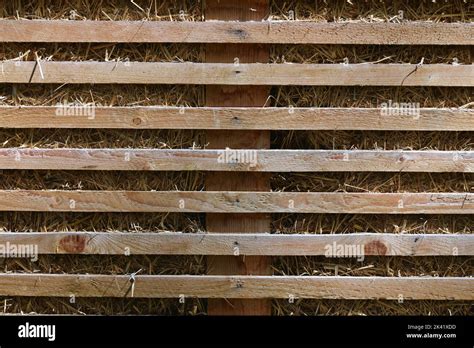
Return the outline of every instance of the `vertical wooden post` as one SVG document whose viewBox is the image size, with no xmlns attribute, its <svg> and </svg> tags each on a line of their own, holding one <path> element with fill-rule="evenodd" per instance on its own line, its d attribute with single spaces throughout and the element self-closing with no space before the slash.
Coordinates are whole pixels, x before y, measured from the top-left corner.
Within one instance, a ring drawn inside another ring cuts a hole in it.
<svg viewBox="0 0 474 348">
<path fill-rule="evenodd" d="M 253 20 L 260 21 L 268 15 L 269 5 L 269 0 L 206 0 L 205 16 L 206 20 L 229 20 L 248 21 Z M 206 91 L 206 106 L 248 107 L 255 106 L 260 107 L 264 106 L 269 95 L 269 87 L 261 86 L 207 86 Z M 207 259 L 207 268 L 208 274 L 217 275 L 266 275 L 271 274 L 271 258 L 263 256 L 212 256 Z M 271 220 L 268 214 L 207 214 L 206 221 L 208 232 L 240 232 L 244 233 L 269 232 Z M 206 190 L 211 191 L 270 191 L 269 175 L 262 173 L 217 173 L 208 173 L 205 180 Z M 269 59 L 269 47 L 265 45 L 249 45 L 237 44 L 229 45 L 207 44 L 206 49 L 206 62 L 229 63 L 235 63 L 236 57 L 239 63 L 251 63 L 255 62 L 268 63 Z M 224 149 L 228 147 L 232 149 L 263 149 L 270 148 L 270 131 L 207 131 L 207 140 L 209 148 L 216 149 Z M 271 315 L 271 300 L 240 300 L 208 299 L 208 315 Z"/>
</svg>

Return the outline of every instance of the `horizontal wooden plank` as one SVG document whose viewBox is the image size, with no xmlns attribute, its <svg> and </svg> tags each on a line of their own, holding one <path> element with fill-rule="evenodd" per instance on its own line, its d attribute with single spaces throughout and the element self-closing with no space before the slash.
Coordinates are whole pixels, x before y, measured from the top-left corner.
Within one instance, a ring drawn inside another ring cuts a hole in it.
<svg viewBox="0 0 474 348">
<path fill-rule="evenodd" d="M 35 62 L 5 61 L 0 64 L 0 83 L 56 83 L 131 84 L 193 84 L 216 85 L 298 85 L 367 86 L 463 86 L 470 87 L 474 86 L 474 65 L 429 64 L 420 66 L 413 64 L 265 64 L 258 63 L 246 64 L 202 63 L 167 63 L 145 62 L 69 62 L 49 61 Z"/>
<path fill-rule="evenodd" d="M 381 23 L 348 22 L 342 23 L 322 23 L 307 21 L 274 21 L 252 22 L 216 21 L 192 22 L 152 21 L 101 21 L 27 20 L 0 20 L 0 42 L 91 42 L 130 43 L 247 43 L 292 44 L 359 44 L 410 45 L 474 45 L 474 25 L 470 23 L 445 23 L 423 22 Z"/>
<path fill-rule="evenodd" d="M 44 211 L 111 212 L 170 212 L 235 213 L 293 213 L 323 213 L 396 214 L 474 214 L 474 193 L 349 193 L 327 192 L 225 192 L 199 191 L 80 191 L 38 190 L 0 190 L 0 211 Z"/>
<path fill-rule="evenodd" d="M 264 108 L 242 107 L 238 108 L 202 107 L 104 107 L 87 104 L 82 107 L 73 104 L 59 105 L 57 106 L 24 106 L 18 107 L 0 106 L 0 128 L 94 128 L 145 129 L 226 129 L 241 130 L 245 129 L 266 130 L 398 130 L 445 131 L 474 131 L 474 109 L 441 108 L 421 108 L 413 110 L 404 109 L 360 108 L 318 108 L 274 107 Z"/>
<path fill-rule="evenodd" d="M 35 246 L 37 254 L 88 254 L 121 255 L 125 254 L 136 255 L 245 255 L 294 256 L 324 255 L 328 257 L 357 257 L 375 255 L 398 256 L 437 256 L 474 255 L 474 235 L 464 234 L 399 234 L 377 233 L 325 234 L 275 234 L 261 233 L 257 234 L 225 233 L 191 233 L 169 232 L 152 233 L 106 232 L 2 232 L 0 236 L 0 245 L 6 250 L 18 250 L 27 246 Z"/>
<path fill-rule="evenodd" d="M 402 277 L 296 276 L 199 276 L 135 275 L 133 293 L 130 277 L 126 275 L 44 274 L 27 274 L 9 273 L 0 275 L 0 296 L 29 296 L 68 297 L 72 295 L 79 297 L 118 297 L 161 298 L 195 297 L 206 298 L 291 298 L 336 299 L 385 299 L 396 300 L 401 297 L 405 300 L 420 300 L 424 299 L 439 300 L 474 300 L 474 278 L 466 277 Z"/>
<path fill-rule="evenodd" d="M 263 150 L 241 149 L 209 150 L 175 149 L 84 149 L 68 148 L 50 149 L 28 148 L 2 148 L 0 152 L 0 169 L 59 170 L 130 170 L 153 171 L 251 171 L 274 172 L 358 171 L 399 172 L 474 172 L 474 151 L 434 151 L 430 150 L 420 151 L 364 150 Z"/>
</svg>

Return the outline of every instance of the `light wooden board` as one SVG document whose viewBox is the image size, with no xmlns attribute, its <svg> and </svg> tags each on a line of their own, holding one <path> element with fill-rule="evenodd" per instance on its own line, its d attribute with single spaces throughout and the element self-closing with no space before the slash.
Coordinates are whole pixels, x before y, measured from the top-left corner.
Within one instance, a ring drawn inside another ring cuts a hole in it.
<svg viewBox="0 0 474 348">
<path fill-rule="evenodd" d="M 0 20 L 0 42 L 109 42 L 140 43 L 144 42 L 155 43 L 257 43 L 280 44 L 353 44 L 416 45 L 474 45 L 474 26 L 470 23 L 431 23 L 425 22 L 379 23 L 348 22 L 344 23 L 320 23 L 308 21 L 261 21 L 251 22 L 219 21 L 196 22 L 138 21 L 93 21 L 87 20 L 75 21 L 53 20 Z"/>
<path fill-rule="evenodd" d="M 103 107 L 90 104 L 83 108 L 77 108 L 73 105 L 46 107 L 48 106 L 0 106 L 0 128 L 107 128 L 130 129 L 200 129 L 229 130 L 394 130 L 449 131 L 474 131 L 474 109 L 441 108 L 421 108 L 414 110 L 414 114 L 407 109 L 394 109 L 386 116 L 388 109 L 376 108 L 321 108 L 271 107 L 265 108 L 251 107 Z"/>
<path fill-rule="evenodd" d="M 278 256 L 300 256 L 323 255 L 330 257 L 341 257 L 345 254 L 337 254 L 339 248 L 344 248 L 346 257 L 354 257 L 375 255 L 396 256 L 441 256 L 474 255 L 474 235 L 466 234 L 402 234 L 380 233 L 322 234 L 217 233 L 191 233 L 169 232 L 152 233 L 106 232 L 2 232 L 0 236 L 0 245 L 19 247 L 31 245 L 37 246 L 37 254 L 94 254 L 117 255 L 223 255 L 236 256 L 255 255 Z"/>
<path fill-rule="evenodd" d="M 182 297 L 219 298 L 273 298 L 352 299 L 382 299 L 399 300 L 402 296 L 403 300 L 474 300 L 474 278 L 464 277 L 400 277 L 298 276 L 177 276 L 155 275 L 137 275 L 135 278 L 133 296 L 139 298 L 177 298 Z M 72 295 L 79 297 L 132 297 L 130 275 L 102 275 L 36 274 L 2 273 L 0 277 L 0 296 L 27 296 L 68 297 Z"/>
<path fill-rule="evenodd" d="M 417 151 L 369 150 L 265 150 L 243 149 L 210 150 L 128 149 L 74 149 L 68 148 L 50 149 L 28 148 L 2 148 L 0 152 L 0 169 L 59 170 L 129 170 L 152 171 L 230 171 L 275 172 L 357 171 L 396 172 L 474 172 L 474 151 L 437 151 L 433 150 Z"/>
<path fill-rule="evenodd" d="M 223 192 L 201 191 L 75 191 L 45 190 L 0 190 L 0 211 L 48 211 L 107 212 L 192 212 L 215 213 L 333 213 L 376 214 L 474 214 L 474 193 L 349 193 L 327 192 L 239 192 L 233 191 Z"/>
<path fill-rule="evenodd" d="M 36 62 L 5 61 L 0 63 L 0 83 L 51 83 L 136 84 L 193 84 L 216 85 L 279 85 L 384 86 L 460 86 L 470 87 L 474 86 L 474 65 L 427 64 L 422 66 L 410 64 L 270 64 L 252 63 L 248 64 L 208 63 L 167 63 L 145 62 L 72 62 L 44 61 L 40 62 L 41 69 Z"/>
</svg>

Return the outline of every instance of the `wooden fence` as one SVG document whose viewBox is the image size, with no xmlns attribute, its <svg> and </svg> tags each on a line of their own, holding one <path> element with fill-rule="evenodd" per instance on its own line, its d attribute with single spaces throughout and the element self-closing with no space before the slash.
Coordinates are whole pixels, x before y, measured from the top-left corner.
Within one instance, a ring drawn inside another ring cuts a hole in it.
<svg viewBox="0 0 474 348">
<path fill-rule="evenodd" d="M 260 44 L 305 44 L 474 45 L 474 23 L 331 23 L 260 21 L 264 16 L 265 1 L 256 1 L 252 12 L 245 5 L 224 6 L 232 1 L 208 1 L 207 22 L 168 22 L 0 20 L 0 42 L 207 43 L 205 63 L 1 61 L 0 83 L 207 84 L 207 107 L 98 107 L 92 119 L 70 116 L 56 117 L 56 107 L 0 107 L 0 128 L 207 129 L 212 145 L 208 150 L 121 149 L 43 149 L 5 148 L 0 150 L 0 169 L 191 171 L 208 171 L 207 191 L 195 192 L 0 190 L 0 211 L 153 212 L 207 212 L 208 233 L 202 234 L 170 233 L 112 233 L 102 232 L 0 233 L 0 242 L 38 245 L 40 254 L 122 254 L 126 246 L 132 254 L 209 255 L 209 273 L 201 276 L 120 276 L 102 275 L 0 274 L 0 296 L 51 296 L 118 297 L 129 296 L 130 281 L 134 282 L 134 297 L 209 297 L 210 314 L 269 314 L 268 298 L 354 299 L 397 299 L 401 293 L 405 299 L 474 300 L 474 277 L 367 277 L 273 276 L 269 272 L 270 255 L 323 255 L 327 244 L 364 244 L 366 255 L 418 256 L 443 255 L 474 255 L 474 236 L 458 234 L 419 234 L 415 235 L 370 233 L 342 235 L 269 234 L 269 219 L 264 213 L 459 214 L 474 214 L 474 193 L 369 193 L 269 192 L 268 178 L 263 172 L 371 171 L 378 172 L 443 172 L 474 173 L 474 151 L 300 150 L 269 150 L 269 130 L 383 130 L 474 131 L 474 113 L 472 109 L 422 108 L 418 117 L 383 116 L 380 108 L 263 108 L 270 85 L 424 86 L 474 87 L 474 65 L 439 64 L 267 64 L 268 50 Z M 219 161 L 223 148 L 255 149 L 256 163 Z M 222 100 L 222 85 L 239 86 Z M 243 132 L 247 131 L 251 140 L 241 140 Z M 221 299 L 237 299 L 232 306 Z M 230 179 L 225 172 L 236 172 Z M 233 62 L 235 56 L 240 58 L 238 65 Z M 250 174 L 254 182 L 245 182 Z"/>
</svg>

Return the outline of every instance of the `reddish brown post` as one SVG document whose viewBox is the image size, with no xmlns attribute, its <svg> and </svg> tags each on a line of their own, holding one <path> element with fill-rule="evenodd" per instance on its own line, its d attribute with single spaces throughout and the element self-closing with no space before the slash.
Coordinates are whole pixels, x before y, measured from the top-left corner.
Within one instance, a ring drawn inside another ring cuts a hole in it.
<svg viewBox="0 0 474 348">
<path fill-rule="evenodd" d="M 242 107 L 264 107 L 269 95 L 269 87 L 261 86 L 207 86 L 206 91 L 206 106 Z M 205 20 L 233 20 L 246 21 L 253 20 L 260 21 L 268 15 L 269 0 L 206 0 Z M 271 274 L 270 262 L 272 258 L 264 256 L 213 256 L 208 258 L 208 274 L 217 275 L 266 275 Z M 270 217 L 266 214 L 207 214 L 207 231 L 212 232 L 240 232 L 245 233 L 270 232 Z M 208 173 L 206 180 L 206 190 L 213 191 L 270 191 L 269 174 L 259 173 L 216 173 Z M 206 49 L 206 62 L 235 63 L 237 58 L 239 63 L 251 63 L 255 62 L 268 63 L 269 59 L 269 47 L 264 45 L 245 45 L 237 44 L 229 45 L 207 44 Z M 270 131 L 207 131 L 208 148 L 221 149 L 228 147 L 232 149 L 264 149 L 270 147 Z M 208 303 L 208 314 L 213 315 L 271 315 L 271 300 L 234 300 L 210 299 Z M 246 35 L 242 32 L 238 35 Z"/>
</svg>

